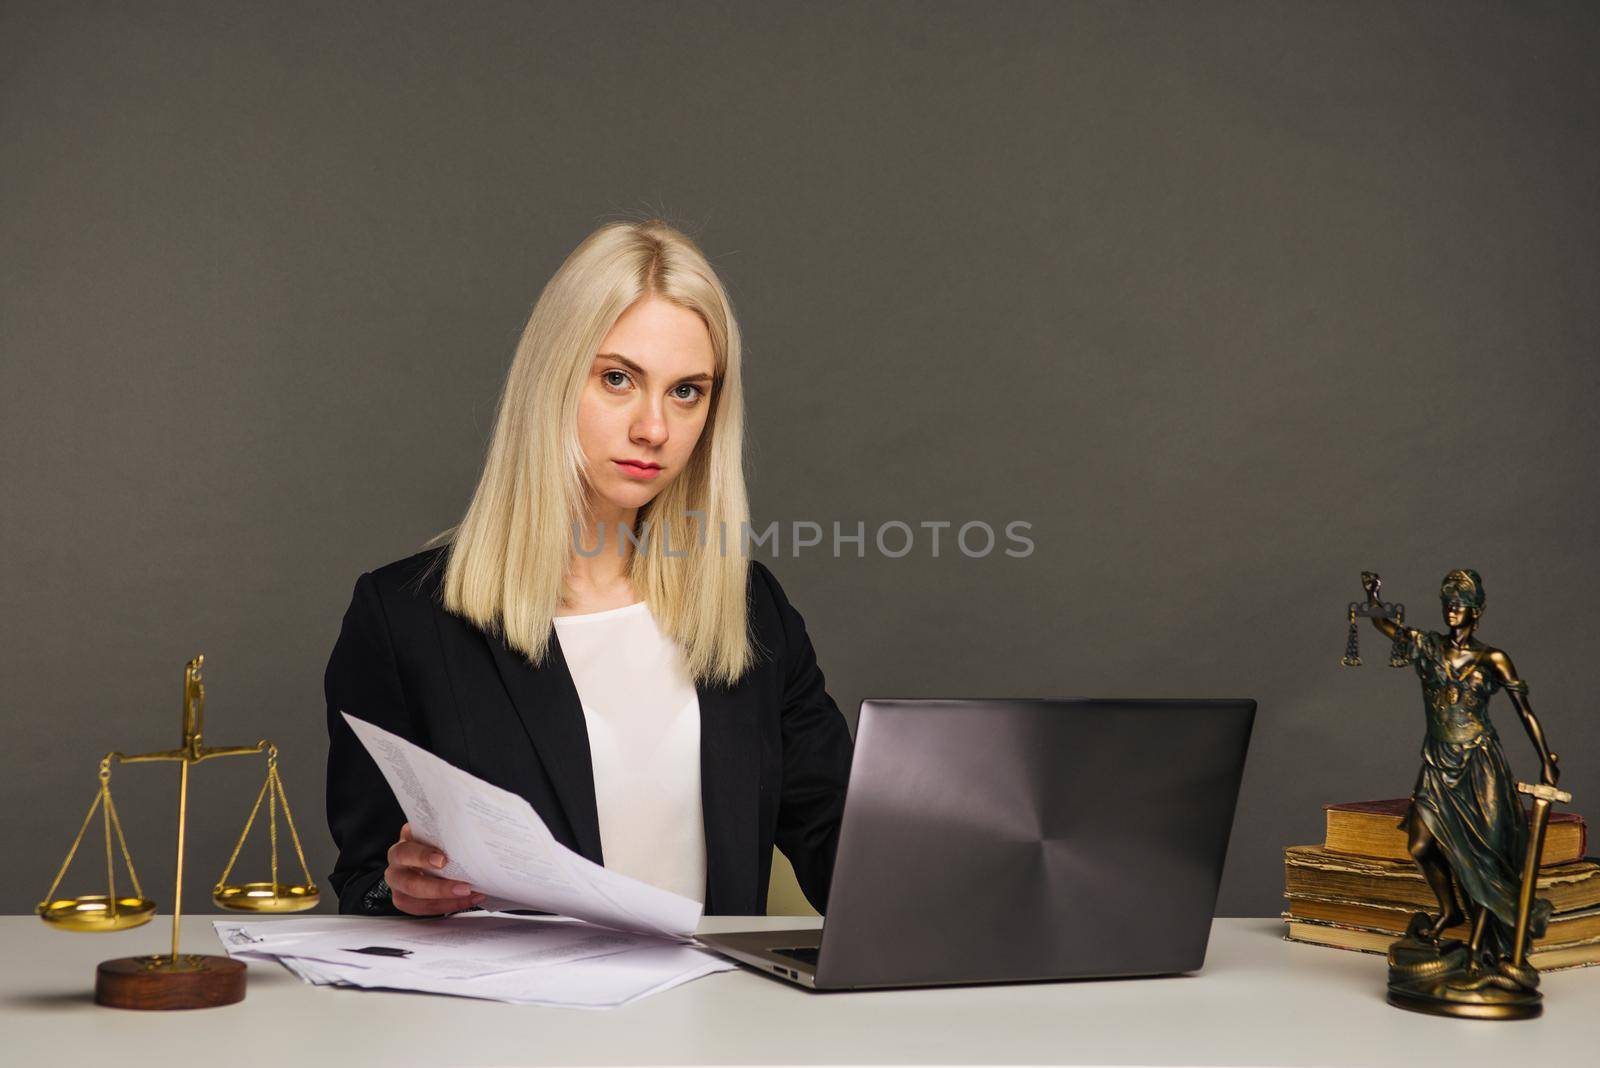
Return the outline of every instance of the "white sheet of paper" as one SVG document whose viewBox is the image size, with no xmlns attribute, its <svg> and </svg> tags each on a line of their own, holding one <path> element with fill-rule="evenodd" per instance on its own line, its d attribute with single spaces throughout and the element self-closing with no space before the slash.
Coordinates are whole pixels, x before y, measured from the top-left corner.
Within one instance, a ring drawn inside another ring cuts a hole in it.
<svg viewBox="0 0 1600 1068">
<path fill-rule="evenodd" d="M 483 781 L 411 743 L 345 712 L 344 718 L 372 756 L 410 822 L 414 838 L 437 846 L 449 859 L 441 875 L 466 882 L 492 898 L 580 919 L 609 928 L 687 941 L 700 921 L 702 903 L 608 870 L 559 844 L 525 798 Z"/>
<path fill-rule="evenodd" d="M 304 939 L 326 933 L 333 933 L 349 927 L 349 921 L 321 916 L 293 919 L 276 919 L 248 923 L 228 920 L 213 920 L 213 928 L 219 940 L 230 955 L 275 956 L 277 950 Z M 404 923 L 412 921 L 387 918 L 372 918 L 379 923 Z"/>
<path fill-rule="evenodd" d="M 328 932 L 380 937 L 417 924 L 412 919 L 368 918 L 358 921 L 307 918 L 246 924 L 229 921 L 213 921 L 215 931 L 231 956 L 254 960 L 276 960 L 303 981 L 316 985 L 417 991 L 539 1006 L 602 1009 L 618 1006 L 706 975 L 736 968 L 731 962 L 690 947 L 663 941 L 609 955 L 470 978 L 459 978 L 409 969 L 404 961 L 361 967 L 287 955 L 293 946 Z M 584 925 L 565 924 L 578 930 L 595 930 Z"/>
<path fill-rule="evenodd" d="M 320 965 L 334 970 L 342 985 L 410 990 L 536 1005 L 600 1009 L 618 1006 L 706 975 L 735 968 L 733 963 L 688 946 L 660 943 L 654 946 L 630 950 L 609 956 L 575 961 L 553 967 L 522 970 L 475 978 L 457 979 L 395 969 L 348 969 L 332 965 Z"/>
<path fill-rule="evenodd" d="M 384 932 L 402 935 L 413 929 L 418 921 L 410 917 L 368 917 L 311 916 L 296 918 L 276 917 L 257 921 L 213 920 L 213 929 L 229 955 L 271 960 L 277 959 L 292 946 L 323 935 L 332 935 L 359 930 L 371 937 L 380 937 Z M 486 922 L 491 920 L 559 925 L 583 928 L 589 927 L 580 921 L 558 916 L 516 916 L 479 911 L 465 911 L 450 918 L 452 922 Z"/>
<path fill-rule="evenodd" d="M 663 945 L 661 938 L 568 922 L 552 923 L 518 919 L 480 920 L 455 918 L 424 922 L 406 922 L 402 929 L 346 925 L 343 930 L 300 938 L 273 950 L 281 958 L 290 957 L 364 968 L 417 971 L 432 975 L 464 978 L 553 965 L 619 953 L 631 949 Z"/>
</svg>

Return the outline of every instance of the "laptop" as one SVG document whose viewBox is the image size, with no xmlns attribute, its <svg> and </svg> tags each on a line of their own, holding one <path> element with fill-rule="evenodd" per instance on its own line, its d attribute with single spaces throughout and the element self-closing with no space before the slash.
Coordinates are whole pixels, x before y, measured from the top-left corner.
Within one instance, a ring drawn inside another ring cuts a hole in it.
<svg viewBox="0 0 1600 1068">
<path fill-rule="evenodd" d="M 1257 702 L 1247 699 L 1148 700 L 1074 699 L 866 700 L 861 708 L 825 923 L 820 929 L 705 934 L 699 944 L 768 975 L 817 991 L 933 985 L 1165 975 L 1197 971 L 1203 963 Z"/>
</svg>

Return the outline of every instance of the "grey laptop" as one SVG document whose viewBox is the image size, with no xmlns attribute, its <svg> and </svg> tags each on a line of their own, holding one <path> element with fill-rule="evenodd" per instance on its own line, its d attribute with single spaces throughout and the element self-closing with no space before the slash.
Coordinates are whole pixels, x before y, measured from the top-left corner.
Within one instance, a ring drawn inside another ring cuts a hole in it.
<svg viewBox="0 0 1600 1068">
<path fill-rule="evenodd" d="M 701 944 L 759 971 L 816 990 L 1172 974 L 1196 971 L 1202 966 L 1256 705 L 1253 700 L 994 699 L 990 700 L 868 700 L 862 704 L 826 919 L 822 929 L 701 935 Z"/>
</svg>

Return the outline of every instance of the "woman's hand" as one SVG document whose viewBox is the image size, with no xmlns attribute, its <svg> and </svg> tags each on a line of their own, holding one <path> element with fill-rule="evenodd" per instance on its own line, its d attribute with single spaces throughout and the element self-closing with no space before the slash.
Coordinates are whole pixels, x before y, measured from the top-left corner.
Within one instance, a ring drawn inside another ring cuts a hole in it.
<svg viewBox="0 0 1600 1068">
<path fill-rule="evenodd" d="M 400 839 L 387 850 L 388 864 L 382 877 L 390 888 L 394 907 L 410 915 L 427 916 L 453 913 L 482 902 L 486 895 L 473 892 L 469 884 L 442 877 L 435 873 L 447 863 L 444 854 L 435 847 L 412 838 L 409 822 L 401 828 Z"/>
</svg>

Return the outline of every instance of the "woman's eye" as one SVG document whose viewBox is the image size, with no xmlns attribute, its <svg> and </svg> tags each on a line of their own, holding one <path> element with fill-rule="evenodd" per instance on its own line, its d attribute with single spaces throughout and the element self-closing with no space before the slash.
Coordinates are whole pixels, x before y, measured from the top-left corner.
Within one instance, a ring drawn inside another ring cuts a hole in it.
<svg viewBox="0 0 1600 1068">
<path fill-rule="evenodd" d="M 618 370 L 612 369 L 602 372 L 602 381 L 607 385 L 619 389 L 626 385 L 628 381 L 628 377 L 625 372 Z M 615 381 L 612 376 L 616 376 Z"/>
<path fill-rule="evenodd" d="M 695 384 L 685 383 L 675 387 L 674 393 L 678 399 L 685 401 L 694 401 L 704 394 L 704 390 Z M 689 391 L 687 394 L 680 392 L 685 390 Z"/>
</svg>

